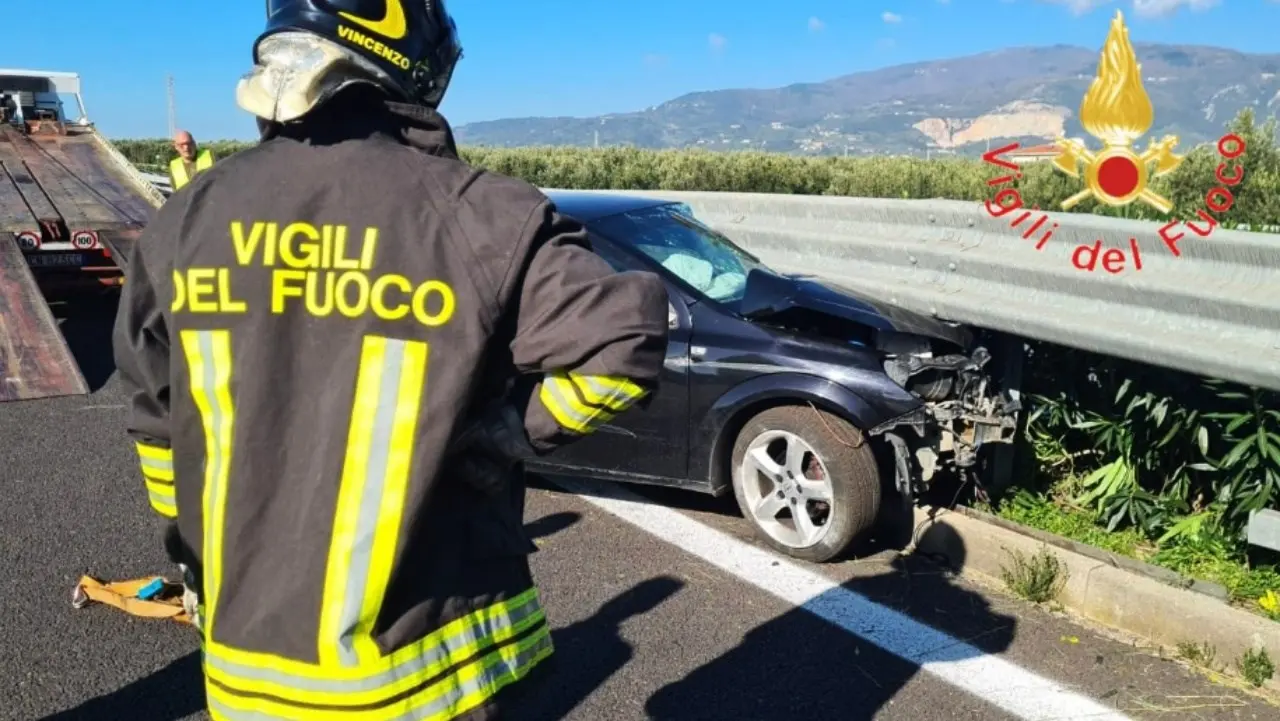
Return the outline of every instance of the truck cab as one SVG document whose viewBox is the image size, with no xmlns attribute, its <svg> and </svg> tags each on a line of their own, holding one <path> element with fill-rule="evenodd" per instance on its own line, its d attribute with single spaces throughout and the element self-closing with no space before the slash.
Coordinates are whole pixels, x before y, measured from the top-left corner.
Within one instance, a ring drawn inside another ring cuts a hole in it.
<svg viewBox="0 0 1280 721">
<path fill-rule="evenodd" d="M 80 91 L 80 77 L 74 73 L 0 69 L 0 120 L 24 133 L 66 135 L 68 123 L 66 102 L 74 103 L 76 115 L 72 125 L 79 127 L 91 127 Z"/>
</svg>

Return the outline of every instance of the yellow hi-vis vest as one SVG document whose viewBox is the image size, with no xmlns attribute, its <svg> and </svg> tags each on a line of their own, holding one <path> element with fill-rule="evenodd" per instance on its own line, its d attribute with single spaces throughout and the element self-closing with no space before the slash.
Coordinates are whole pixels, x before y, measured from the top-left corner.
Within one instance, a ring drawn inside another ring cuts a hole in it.
<svg viewBox="0 0 1280 721">
<path fill-rule="evenodd" d="M 187 174 L 183 158 L 179 157 L 172 160 L 169 166 L 170 170 L 172 190 L 176 191 L 190 182 L 191 178 Z M 214 160 L 212 153 L 208 149 L 200 151 L 196 159 L 196 174 L 200 173 L 212 167 Z"/>
</svg>

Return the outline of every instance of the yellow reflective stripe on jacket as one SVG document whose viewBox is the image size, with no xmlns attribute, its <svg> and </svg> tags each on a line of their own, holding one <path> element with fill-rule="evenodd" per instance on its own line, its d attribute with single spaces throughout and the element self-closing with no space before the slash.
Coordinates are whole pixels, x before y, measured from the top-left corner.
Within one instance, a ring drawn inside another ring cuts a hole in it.
<svg viewBox="0 0 1280 721">
<path fill-rule="evenodd" d="M 180 336 L 190 375 L 191 395 L 200 413 L 205 435 L 205 471 L 202 502 L 204 526 L 203 549 L 203 598 L 206 610 L 202 626 L 207 638 L 213 627 L 222 580 L 222 536 L 225 525 L 226 489 L 229 477 L 234 420 L 234 409 L 230 392 L 232 376 L 232 359 L 229 330 L 208 331 L 182 330 Z"/>
<path fill-rule="evenodd" d="M 158 513 L 169 518 L 176 517 L 177 512 L 174 488 L 173 451 L 168 448 L 136 442 L 136 447 L 151 507 Z"/>
<path fill-rule="evenodd" d="M 171 184 L 173 190 L 177 190 L 189 183 L 191 179 L 187 174 L 185 164 L 179 156 L 170 162 Z M 197 156 L 195 165 L 197 173 L 211 168 L 214 160 L 211 152 L 203 149 Z"/>
<path fill-rule="evenodd" d="M 389 583 L 399 537 L 430 354 L 428 343 L 367 336 L 363 341 L 324 586 L 319 628 L 318 649 L 320 664 L 351 666 L 375 661 L 382 654 L 370 635 Z"/>
<path fill-rule="evenodd" d="M 624 411 L 645 395 L 646 391 L 635 383 L 625 378 L 612 376 L 581 374 L 573 372 L 556 371 L 547 374 L 544 378 L 539 396 L 542 403 L 560 425 L 570 431 L 583 434 L 591 433 L 600 425 L 609 421 L 618 413 Z"/>
<path fill-rule="evenodd" d="M 205 665 L 210 712 L 213 718 L 232 721 L 299 718 L 341 721 L 446 721 L 478 707 L 505 686 L 521 678 L 553 652 L 550 631 L 534 588 L 458 619 L 409 646 L 370 663 L 351 666 L 314 665 L 258 653 L 231 650 L 211 640 L 206 646 Z"/>
</svg>

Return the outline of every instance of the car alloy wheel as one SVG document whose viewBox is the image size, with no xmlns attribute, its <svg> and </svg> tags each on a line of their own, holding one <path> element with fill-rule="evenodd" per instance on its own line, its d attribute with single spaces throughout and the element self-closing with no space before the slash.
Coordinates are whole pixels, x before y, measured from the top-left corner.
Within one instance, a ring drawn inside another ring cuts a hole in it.
<svg viewBox="0 0 1280 721">
<path fill-rule="evenodd" d="M 770 430 L 756 436 L 748 445 L 740 465 L 744 499 L 751 510 L 752 519 L 758 527 L 779 543 L 789 548 L 809 548 L 820 542 L 828 531 L 834 494 L 826 467 L 816 450 L 801 437 L 788 431 Z"/>
<path fill-rule="evenodd" d="M 859 537 L 874 526 L 880 514 L 883 483 L 876 457 L 864 433 L 843 417 L 807 404 L 768 407 L 746 421 L 737 431 L 729 466 L 734 494 L 742 514 L 752 523 L 758 537 L 776 550 L 798 559 L 823 563 L 841 554 Z"/>
</svg>

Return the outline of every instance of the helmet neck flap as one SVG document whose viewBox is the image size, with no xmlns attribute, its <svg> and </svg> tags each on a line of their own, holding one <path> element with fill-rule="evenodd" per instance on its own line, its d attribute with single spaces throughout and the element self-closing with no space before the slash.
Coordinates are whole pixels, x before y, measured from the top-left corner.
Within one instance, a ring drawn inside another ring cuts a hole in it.
<svg viewBox="0 0 1280 721">
<path fill-rule="evenodd" d="M 299 119 L 343 89 L 355 83 L 369 83 L 384 89 L 396 100 L 436 108 L 442 100 L 462 52 L 453 20 L 444 8 L 444 0 L 267 0 L 267 27 L 254 46 L 255 66 L 239 80 L 236 100 L 243 109 L 268 122 L 283 123 Z"/>
</svg>

